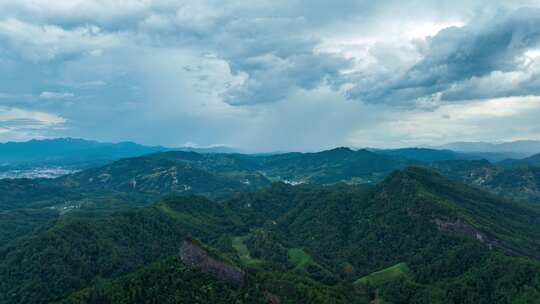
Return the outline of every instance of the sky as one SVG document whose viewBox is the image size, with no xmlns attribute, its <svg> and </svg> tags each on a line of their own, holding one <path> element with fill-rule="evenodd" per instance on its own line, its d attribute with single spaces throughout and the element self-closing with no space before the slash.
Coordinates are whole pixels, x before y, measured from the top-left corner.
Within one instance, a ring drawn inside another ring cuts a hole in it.
<svg viewBox="0 0 540 304">
<path fill-rule="evenodd" d="M 339 146 L 374 147 L 433 146 L 455 141 L 509 141 L 523 139 L 540 139 L 540 1 L 458 0 L 447 1 L 295 0 L 222 1 L 218 0 L 1 0 L 0 5 L 0 141 L 21 141 L 33 138 L 77 137 L 107 141 L 134 141 L 145 144 L 173 146 L 201 146 L 226 145 L 247 151 L 314 151 Z"/>
</svg>

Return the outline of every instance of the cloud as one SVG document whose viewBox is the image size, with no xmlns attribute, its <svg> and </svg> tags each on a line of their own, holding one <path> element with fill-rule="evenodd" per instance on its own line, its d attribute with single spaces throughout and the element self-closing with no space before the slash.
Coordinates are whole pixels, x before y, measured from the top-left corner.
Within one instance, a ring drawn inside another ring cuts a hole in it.
<svg viewBox="0 0 540 304">
<path fill-rule="evenodd" d="M 237 64 L 243 65 L 242 73 L 246 76 L 244 81 L 226 91 L 224 95 L 224 101 L 232 105 L 249 105 L 261 103 L 274 102 L 284 99 L 297 89 L 316 89 L 322 84 L 326 83 L 331 84 L 338 84 L 342 81 L 340 78 L 341 71 L 350 66 L 350 62 L 346 59 L 330 54 L 322 54 L 309 53 L 305 54 L 296 54 L 285 58 L 281 58 L 272 54 L 266 54 L 261 57 L 255 57 L 245 58 Z"/>
<path fill-rule="evenodd" d="M 93 56 L 99 55 L 103 52 L 102 48 L 109 48 L 121 43 L 122 38 L 118 35 L 101 32 L 100 28 L 96 26 L 82 25 L 71 29 L 67 29 L 54 25 L 37 25 L 29 23 L 13 18 L 9 18 L 4 20 L 0 20 L 0 37 L 5 47 L 11 49 L 13 54 L 17 56 L 21 56 L 24 60 L 35 62 L 49 61 L 63 55 L 80 55 L 85 54 Z"/>
<path fill-rule="evenodd" d="M 54 114 L 44 112 L 30 111 L 23 109 L 11 107 L 0 107 L 0 140 L 4 141 L 11 140 L 26 140 L 34 138 L 42 138 L 52 129 L 61 128 L 66 121 L 64 118 Z"/>
<path fill-rule="evenodd" d="M 525 53 L 540 46 L 540 9 L 525 8 L 510 12 L 501 12 L 488 17 L 479 18 L 464 26 L 447 28 L 417 46 L 422 59 L 403 70 L 395 69 L 381 76 L 379 85 L 372 87 L 360 82 L 347 93 L 352 98 L 367 102 L 398 103 L 413 102 L 420 98 L 434 98 L 443 101 L 451 101 L 476 98 L 489 98 L 535 94 L 540 93 L 540 87 L 534 86 L 530 80 L 537 77 L 538 68 L 530 68 L 531 62 L 522 62 Z M 503 84 L 503 88 L 493 90 L 492 83 Z M 398 76 L 387 75 L 391 72 Z"/>
<path fill-rule="evenodd" d="M 44 99 L 70 99 L 76 96 L 72 93 L 68 92 L 55 92 L 43 91 L 39 96 L 39 98 Z"/>
<path fill-rule="evenodd" d="M 475 136 L 489 136 L 480 130 L 474 119 L 483 120 L 481 113 L 491 113 L 483 104 L 494 106 L 491 100 L 501 100 L 516 108 L 539 93 L 540 53 L 538 43 L 538 8 L 518 9 L 524 6 L 539 6 L 529 0 L 436 1 L 421 0 L 409 2 L 394 0 L 385 1 L 343 0 L 286 1 L 262 0 L 257 2 L 204 0 L 198 1 L 150 0 L 125 1 L 79 0 L 5 0 L 0 2 L 0 103 L 3 111 L 10 108 L 33 113 L 46 113 L 64 121 L 31 127 L 31 131 L 16 131 L 15 124 L 33 126 L 27 115 L 3 126 L 1 140 L 15 131 L 20 136 L 79 136 L 104 140 L 131 140 L 151 144 L 180 145 L 188 141 L 202 146 L 223 143 L 253 151 L 270 150 L 313 150 L 341 145 L 388 145 L 440 141 L 466 135 L 467 125 Z M 515 137 L 518 132 L 540 137 L 540 132 L 524 128 L 498 128 L 491 128 L 499 139 Z M 485 120 L 494 126 L 522 118 L 534 125 L 526 111 L 517 111 L 514 115 Z M 460 119 L 460 111 L 471 111 L 472 104 L 478 107 L 476 118 Z M 448 105 L 460 105 L 452 112 Z M 437 131 L 428 135 L 423 129 Z"/>
<path fill-rule="evenodd" d="M 357 129 L 349 138 L 350 145 L 383 147 L 424 146 L 433 143 L 441 143 L 461 141 L 488 141 L 497 142 L 503 139 L 507 141 L 535 138 L 540 138 L 537 126 L 537 118 L 540 113 L 540 97 L 534 96 L 522 97 L 499 98 L 486 101 L 478 100 L 465 102 L 445 104 L 433 111 L 425 111 L 414 109 L 403 111 L 390 110 L 386 111 L 387 117 L 386 121 L 380 121 L 371 129 Z"/>
</svg>

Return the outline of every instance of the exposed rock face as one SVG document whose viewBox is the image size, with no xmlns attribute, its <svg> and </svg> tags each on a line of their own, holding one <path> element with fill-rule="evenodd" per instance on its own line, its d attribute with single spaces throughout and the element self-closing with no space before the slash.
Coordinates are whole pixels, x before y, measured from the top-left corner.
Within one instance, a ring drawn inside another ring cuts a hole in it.
<svg viewBox="0 0 540 304">
<path fill-rule="evenodd" d="M 437 226 L 439 230 L 473 238 L 486 245 L 490 249 L 497 248 L 508 254 L 513 255 L 519 254 L 513 250 L 514 249 L 509 248 L 496 239 L 487 236 L 479 230 L 460 219 L 453 220 L 436 218 L 433 221 Z"/>
<path fill-rule="evenodd" d="M 242 287 L 245 282 L 245 273 L 240 269 L 217 260 L 209 256 L 208 252 L 189 239 L 182 241 L 180 252 L 180 259 L 186 264 L 214 276 L 218 279 L 229 283 L 237 287 Z"/>
<path fill-rule="evenodd" d="M 438 218 L 434 220 L 439 230 L 444 231 L 451 232 L 462 235 L 468 236 L 474 238 L 483 243 L 487 242 L 486 241 L 486 237 L 478 230 L 459 219 L 455 220 L 456 221 L 444 220 Z M 487 245 L 491 248 L 490 244 Z"/>
</svg>

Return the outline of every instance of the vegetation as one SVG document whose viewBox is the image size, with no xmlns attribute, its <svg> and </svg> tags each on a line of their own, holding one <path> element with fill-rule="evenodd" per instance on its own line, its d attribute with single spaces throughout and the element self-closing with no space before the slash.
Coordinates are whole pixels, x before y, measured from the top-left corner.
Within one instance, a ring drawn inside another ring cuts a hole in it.
<svg viewBox="0 0 540 304">
<path fill-rule="evenodd" d="M 354 282 L 354 285 L 361 285 L 380 286 L 386 283 L 398 280 L 401 278 L 408 278 L 410 271 L 406 263 L 400 263 L 393 266 L 387 268 L 380 271 L 375 272 L 361 278 Z"/>
<path fill-rule="evenodd" d="M 176 257 L 170 257 L 159 261 L 130 274 L 114 280 L 101 282 L 90 288 L 85 289 L 70 296 L 61 303 L 69 304 L 92 303 L 98 304 L 115 303 L 187 303 L 267 303 L 263 293 L 254 286 L 249 286 L 239 290 L 209 275 L 193 269 L 185 265 Z"/>
<path fill-rule="evenodd" d="M 244 243 L 244 242 L 247 237 L 233 237 L 232 240 L 232 247 L 235 249 L 238 256 L 242 265 L 249 266 L 255 266 L 262 262 L 261 261 L 252 257 L 247 247 Z"/>
<path fill-rule="evenodd" d="M 68 189 L 81 189 L 79 193 L 67 191 L 68 195 L 79 195 L 95 206 L 106 204 L 141 207 L 122 211 L 82 212 L 59 215 L 58 201 L 45 215 L 38 210 L 12 209 L 3 213 L 6 232 L 2 236 L 7 242 L 0 250 L 0 303 L 48 303 L 53 302 L 80 303 L 205 303 L 219 301 L 223 303 L 264 303 L 277 298 L 283 303 L 470 303 L 537 303 L 540 293 L 540 211 L 534 206 L 504 200 L 489 193 L 454 182 L 430 170 L 414 167 L 394 172 L 377 185 L 353 185 L 341 183 L 322 186 L 312 184 L 293 186 L 278 182 L 257 191 L 265 182 L 249 184 L 238 182 L 264 163 L 260 159 L 238 155 L 204 155 L 174 152 L 116 162 L 108 167 L 99 168 L 47 182 L 50 189 L 63 189 L 58 196 Z M 186 266 L 178 258 L 180 242 L 188 237 L 199 240 L 212 256 L 243 269 L 248 278 L 245 286 L 237 288 L 201 271 Z M 148 201 L 172 189 L 171 176 L 189 181 L 203 194 L 233 192 L 249 189 L 253 191 L 231 194 L 218 200 L 175 192 L 146 207 Z M 336 158 L 355 158 L 357 152 L 339 149 L 330 153 L 309 157 L 313 162 L 312 168 Z M 33 186 L 39 199 L 28 204 L 45 207 L 50 201 L 41 189 L 46 189 L 44 180 L 35 183 L 19 180 L 10 182 Z M 291 164 L 303 165 L 294 155 L 279 156 Z M 125 181 L 133 179 L 140 180 L 135 191 Z M 25 222 L 34 220 L 35 226 L 24 227 Z M 317 175 L 317 182 L 326 180 Z"/>
<path fill-rule="evenodd" d="M 21 210 L 0 211 L 0 244 L 4 244 L 19 237 L 45 229 L 55 221 L 58 216 L 58 212 L 48 209 L 40 209 L 36 210 L 30 209 L 19 209 Z"/>
<path fill-rule="evenodd" d="M 303 249 L 299 248 L 289 248 L 288 253 L 289 261 L 293 264 L 295 268 L 300 269 L 304 269 L 313 264 L 314 264 L 314 262 L 310 255 L 306 253 Z"/>
<path fill-rule="evenodd" d="M 119 204 L 126 207 L 134 200 L 148 204 L 167 194 L 182 195 L 198 194 L 213 198 L 222 198 L 237 192 L 253 191 L 269 185 L 271 180 L 282 180 L 292 183 L 335 183 L 340 181 L 359 182 L 371 182 L 380 180 L 391 171 L 417 162 L 393 156 L 385 156 L 366 151 L 354 151 L 343 148 L 316 153 L 293 153 L 278 155 L 255 156 L 235 154 L 202 154 L 178 151 L 152 154 L 144 156 L 124 159 L 99 167 L 86 170 L 51 180 L 44 179 L 28 180 L 0 180 L 0 188 L 5 194 L 0 200 L 0 210 L 35 207 L 52 207 L 69 201 L 80 206 L 82 210 L 102 210 L 108 206 L 106 200 L 114 195 L 128 197 Z"/>
</svg>

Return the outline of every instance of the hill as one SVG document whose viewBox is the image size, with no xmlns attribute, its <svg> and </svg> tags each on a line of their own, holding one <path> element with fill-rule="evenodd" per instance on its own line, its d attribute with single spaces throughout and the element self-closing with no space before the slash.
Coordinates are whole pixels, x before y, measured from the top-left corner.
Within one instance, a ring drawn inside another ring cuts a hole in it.
<svg viewBox="0 0 540 304">
<path fill-rule="evenodd" d="M 520 166 L 520 167 L 527 166 L 531 166 L 540 167 L 540 154 L 536 154 L 534 155 L 526 158 L 520 159 L 508 159 L 504 160 L 499 163 L 500 165 L 513 167 Z"/>
<path fill-rule="evenodd" d="M 280 180 L 295 184 L 305 183 L 328 184 L 339 182 L 364 183 L 371 183 L 380 181 L 388 174 L 394 170 L 420 163 L 417 161 L 397 156 L 386 155 L 382 155 L 365 150 L 361 150 L 355 151 L 348 148 L 338 148 L 315 153 L 289 153 L 266 156 L 251 157 L 250 160 L 257 164 L 258 170 L 262 171 L 265 175 L 274 180 Z"/>
<path fill-rule="evenodd" d="M 57 139 L 31 140 L 26 142 L 9 142 L 0 144 L 0 162 L 4 163 L 19 164 L 31 163 L 63 165 L 84 164 L 98 164 L 103 162 L 121 158 L 137 156 L 149 153 L 169 150 L 168 148 L 156 146 L 145 146 L 130 142 L 110 143 L 104 143 L 88 140 L 72 138 L 59 138 Z"/>
<path fill-rule="evenodd" d="M 413 298 L 420 303 L 420 299 L 432 303 L 445 303 L 444 298 L 451 297 L 450 303 L 462 303 L 468 298 L 484 299 L 481 303 L 497 303 L 496 298 L 482 290 L 466 288 L 461 282 L 473 282 L 485 276 L 491 277 L 490 272 L 508 271 L 509 276 L 528 276 L 514 272 L 509 264 L 530 269 L 538 276 L 539 237 L 538 220 L 538 211 L 523 206 L 505 202 L 487 193 L 452 182 L 439 175 L 423 169 L 415 168 L 396 173 L 374 188 L 366 190 L 345 186 L 312 189 L 296 188 L 297 193 L 290 196 L 293 208 L 285 213 L 268 218 L 262 228 L 248 235 L 245 241 L 253 258 L 273 261 L 278 264 L 294 263 L 290 255 L 291 249 L 301 248 L 305 259 L 312 260 L 297 270 L 314 279 L 331 284 L 340 278 L 355 280 L 404 262 L 410 269 L 410 279 L 388 282 L 375 288 L 384 294 L 387 283 L 400 290 L 397 294 L 384 296 L 391 302 L 411 303 Z M 236 206 L 235 213 L 239 214 L 246 213 L 245 218 L 255 218 L 257 209 L 265 200 L 255 197 L 246 197 L 230 203 Z M 494 275 L 487 284 L 496 290 L 507 280 Z M 509 290 L 498 292 L 512 298 L 527 297 L 528 291 L 519 288 L 520 292 L 511 295 Z M 521 259 L 513 256 L 531 257 L 522 265 Z M 459 294 L 452 294 L 455 286 L 460 286 Z M 284 199 L 275 200 L 278 210 Z M 283 196 L 282 188 L 277 188 L 277 196 Z M 373 291 L 367 286 L 365 290 L 368 294 Z M 508 263 L 504 267 L 498 263 Z"/>
<path fill-rule="evenodd" d="M 291 153 L 276 155 L 206 154 L 178 151 L 172 151 L 119 160 L 109 164 L 53 179 L 18 179 L 0 180 L 0 188 L 5 190 L 5 194 L 0 200 L 0 211 L 18 208 L 55 207 L 70 210 L 84 208 L 107 208 L 108 203 L 112 209 L 120 206 L 144 204 L 170 193 L 186 195 L 200 194 L 212 197 L 222 197 L 235 192 L 253 190 L 269 185 L 270 181 L 282 181 L 294 184 L 304 183 L 329 184 L 338 182 L 361 183 L 373 183 L 381 180 L 392 171 L 419 162 L 399 157 L 379 155 L 365 150 L 355 151 L 343 148 L 315 153 Z M 111 205 L 111 201 L 118 202 Z"/>
<path fill-rule="evenodd" d="M 99 303 L 91 299 L 126 299 L 137 294 L 155 295 L 164 299 L 187 292 L 204 302 L 215 297 L 250 303 L 249 297 L 239 300 L 238 295 L 274 295 L 283 302 L 340 303 L 367 303 L 375 299 L 392 303 L 464 303 L 471 299 L 478 303 L 534 302 L 540 294 L 540 213 L 538 209 L 504 201 L 490 194 L 449 180 L 434 172 L 420 168 L 409 168 L 394 173 L 376 186 L 361 186 L 338 184 L 331 186 L 274 184 L 268 188 L 249 193 L 240 193 L 221 203 L 198 197 L 171 197 L 149 207 L 106 215 L 75 215 L 58 220 L 53 226 L 11 242 L 0 248 L 0 276 L 8 279 L 0 281 L 0 303 L 36 303 L 78 299 L 85 303 Z M 187 267 L 176 259 L 181 241 L 187 237 L 194 237 L 202 241 L 211 253 L 226 263 L 242 268 L 248 276 L 248 284 L 239 290 L 228 287 L 195 269 Z"/>
<path fill-rule="evenodd" d="M 58 222 L 52 227 L 44 231 L 25 238 L 21 238 L 0 248 L 0 277 L 7 279 L 0 281 L 0 303 L 39 303 L 56 301 L 70 293 L 91 285 L 99 278 L 109 278 L 119 276 L 135 270 L 145 265 L 177 253 L 181 241 L 188 236 L 198 237 L 202 240 L 216 239 L 223 233 L 227 232 L 229 224 L 223 217 L 223 212 L 219 205 L 205 199 L 192 197 L 188 198 L 167 200 L 146 209 L 115 213 L 105 217 L 72 217 Z"/>
<path fill-rule="evenodd" d="M 10 210 L 20 208 L 52 208 L 68 211 L 83 209 L 117 209 L 122 207 L 146 205 L 162 196 L 170 193 L 183 195 L 200 194 L 215 197 L 239 191 L 253 190 L 270 183 L 264 176 L 254 170 L 245 170 L 234 162 L 234 158 L 226 154 L 199 154 L 192 152 L 166 152 L 119 160 L 110 164 L 59 177 L 55 179 L 10 179 L 0 180 L 0 188 L 5 193 L 0 199 L 0 210 Z"/>
<path fill-rule="evenodd" d="M 373 150 L 373 152 L 384 155 L 398 156 L 416 160 L 424 162 L 431 162 L 445 160 L 468 159 L 474 159 L 474 157 L 466 154 L 460 153 L 455 152 L 450 150 L 442 150 L 423 148 L 402 148 L 400 149 L 393 149 Z"/>
<path fill-rule="evenodd" d="M 160 146 L 146 146 L 131 142 L 108 143 L 74 138 L 58 138 L 54 139 L 34 140 L 23 142 L 14 142 L 0 143 L 0 178 L 10 178 L 27 177 L 31 178 L 42 177 L 52 178 L 88 168 L 98 166 L 123 158 L 135 157 L 157 152 L 174 151 L 181 151 L 203 153 L 231 153 L 235 151 L 230 148 L 217 146 L 205 148 L 185 147 L 178 147 L 172 148 Z"/>
<path fill-rule="evenodd" d="M 528 201 L 534 203 L 540 202 L 540 167 L 530 166 L 510 166 L 506 165 L 492 164 L 486 161 L 442 161 L 430 164 L 430 166 L 438 171 L 442 174 L 451 178 L 489 191 L 495 194 L 511 199 Z"/>
</svg>

